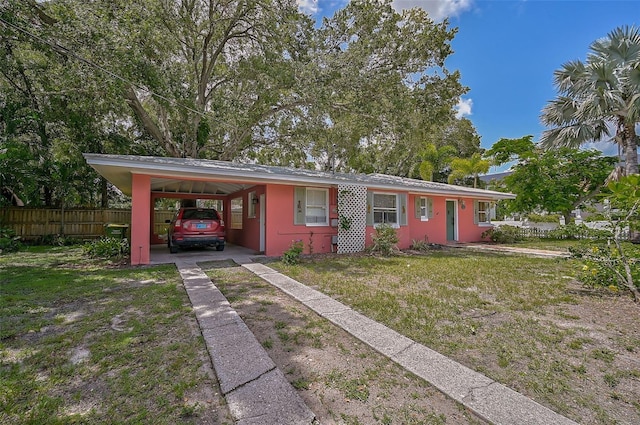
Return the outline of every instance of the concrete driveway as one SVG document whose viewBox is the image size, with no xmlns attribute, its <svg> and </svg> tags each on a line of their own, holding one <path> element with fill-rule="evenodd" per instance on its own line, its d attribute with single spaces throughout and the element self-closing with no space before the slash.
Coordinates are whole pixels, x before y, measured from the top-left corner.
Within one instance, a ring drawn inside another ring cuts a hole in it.
<svg viewBox="0 0 640 425">
<path fill-rule="evenodd" d="M 253 250 L 227 243 L 225 247 L 224 251 L 218 251 L 214 248 L 193 248 L 182 250 L 175 254 L 171 254 L 166 244 L 158 245 L 152 245 L 150 252 L 150 264 L 164 264 L 180 262 L 191 263 L 226 260 L 232 259 L 239 263 L 251 262 L 251 258 L 265 257 L 257 253 Z"/>
</svg>

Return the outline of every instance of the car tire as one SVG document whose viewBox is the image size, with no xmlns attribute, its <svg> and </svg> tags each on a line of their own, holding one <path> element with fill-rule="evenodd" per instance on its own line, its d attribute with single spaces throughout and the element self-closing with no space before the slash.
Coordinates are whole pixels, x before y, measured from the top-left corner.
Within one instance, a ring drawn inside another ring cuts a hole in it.
<svg viewBox="0 0 640 425">
<path fill-rule="evenodd" d="M 225 245 L 217 245 L 216 248 L 217 251 L 223 251 L 225 247 Z"/>
<path fill-rule="evenodd" d="M 169 245 L 169 250 L 171 254 L 174 254 L 178 252 L 178 247 L 171 243 L 171 241 L 169 238 L 168 247 Z"/>
</svg>

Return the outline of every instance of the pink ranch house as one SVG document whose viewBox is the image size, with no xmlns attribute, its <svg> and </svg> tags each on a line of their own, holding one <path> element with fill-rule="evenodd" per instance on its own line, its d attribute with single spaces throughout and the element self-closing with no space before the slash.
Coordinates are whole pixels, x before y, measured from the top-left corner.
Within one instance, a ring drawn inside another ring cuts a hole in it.
<svg viewBox="0 0 640 425">
<path fill-rule="evenodd" d="M 440 244 L 480 241 L 482 233 L 491 227 L 491 204 L 500 199 L 513 199 L 515 195 L 510 194 L 379 174 L 344 174 L 292 168 L 209 160 L 97 154 L 84 154 L 87 163 L 132 199 L 131 242 L 131 264 L 149 264 L 151 244 L 163 243 L 162 235 L 154 233 L 154 205 L 158 198 L 203 199 L 215 200 L 224 218 L 227 231 L 227 242 L 245 247 L 268 256 L 280 256 L 295 241 L 303 241 L 305 252 L 322 253 L 349 253 L 362 251 L 371 244 L 376 225 L 388 224 L 397 229 L 400 249 L 408 248 L 415 239 Z"/>
</svg>

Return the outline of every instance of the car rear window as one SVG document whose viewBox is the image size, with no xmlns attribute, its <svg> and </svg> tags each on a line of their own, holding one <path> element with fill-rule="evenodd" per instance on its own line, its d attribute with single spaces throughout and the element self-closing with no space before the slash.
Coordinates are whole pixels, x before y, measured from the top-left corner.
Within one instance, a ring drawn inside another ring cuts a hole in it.
<svg viewBox="0 0 640 425">
<path fill-rule="evenodd" d="M 185 210 L 182 217 L 184 220 L 191 219 L 201 219 L 218 220 L 219 218 L 216 210 L 212 210 Z"/>
</svg>

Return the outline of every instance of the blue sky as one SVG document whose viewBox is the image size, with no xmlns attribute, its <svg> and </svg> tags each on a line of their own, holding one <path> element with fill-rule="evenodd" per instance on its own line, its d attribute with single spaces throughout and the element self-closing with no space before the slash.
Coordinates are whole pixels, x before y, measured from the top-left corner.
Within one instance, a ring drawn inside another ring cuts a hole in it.
<svg viewBox="0 0 640 425">
<path fill-rule="evenodd" d="M 397 10 L 416 6 L 424 8 L 437 22 L 448 16 L 451 27 L 458 27 L 458 32 L 452 43 L 454 53 L 447 61 L 447 69 L 461 71 L 461 82 L 471 90 L 461 98 L 460 113 L 472 121 L 480 136 L 482 147 L 488 148 L 501 138 L 517 138 L 532 134 L 537 141 L 544 128 L 540 122 L 540 112 L 548 101 L 556 97 L 557 93 L 553 86 L 553 72 L 569 60 L 585 60 L 590 43 L 605 36 L 616 27 L 626 25 L 640 25 L 640 0 L 619 1 L 613 0 L 588 1 L 584 0 L 395 0 L 393 5 Z M 298 0 L 301 8 L 317 18 L 332 15 L 336 9 L 344 6 L 349 0 Z M 612 143 L 600 143 L 593 146 L 612 154 L 617 151 Z"/>
</svg>

